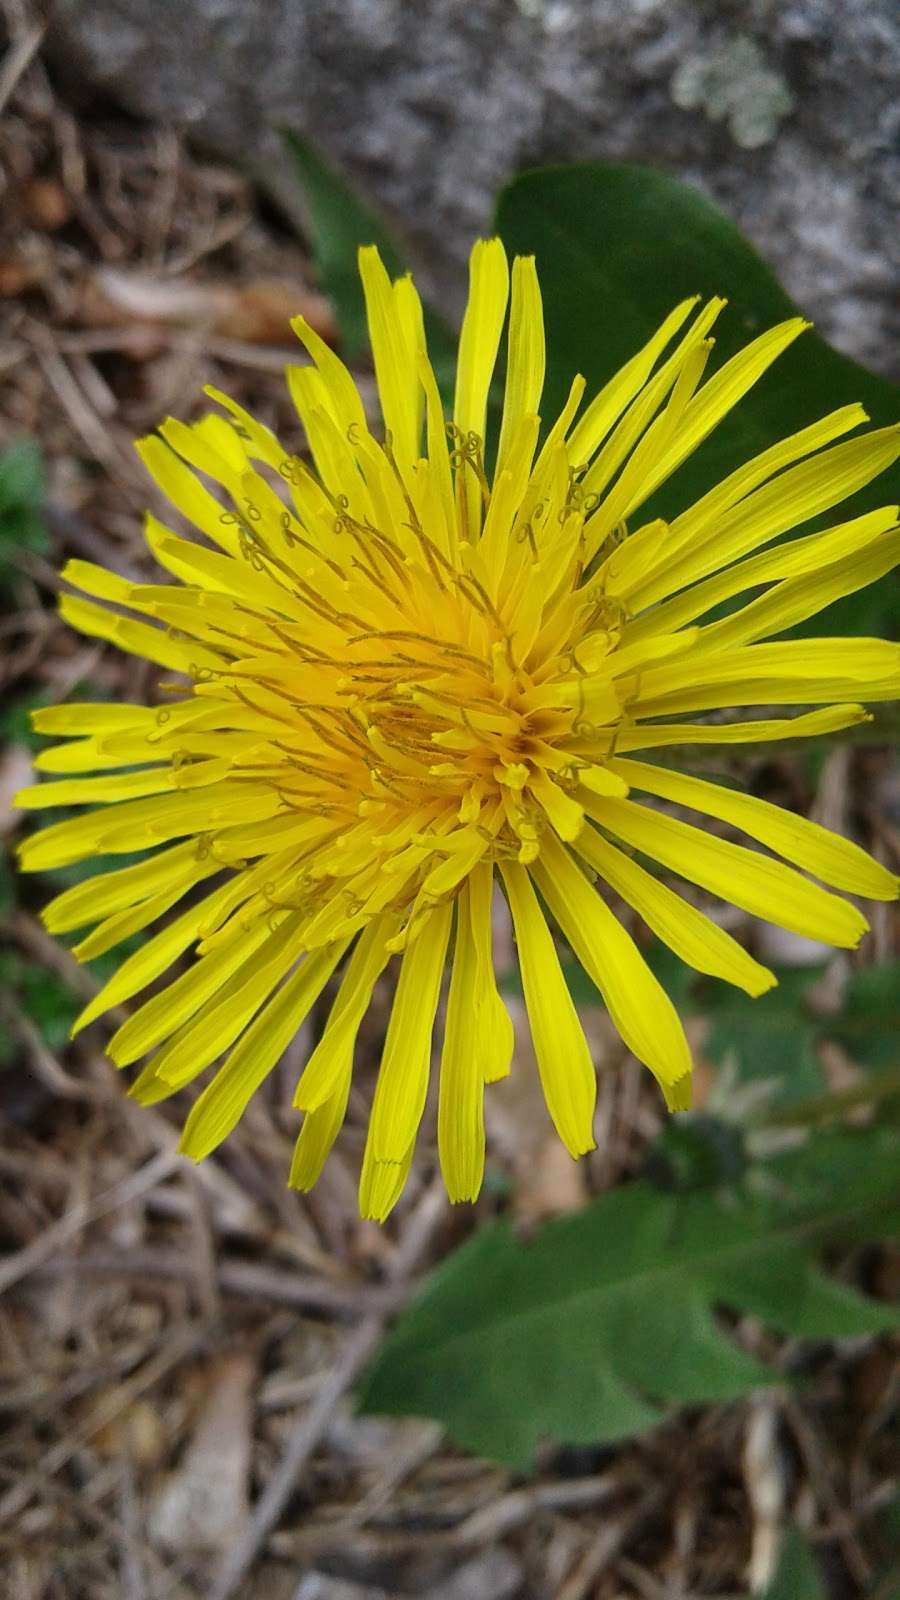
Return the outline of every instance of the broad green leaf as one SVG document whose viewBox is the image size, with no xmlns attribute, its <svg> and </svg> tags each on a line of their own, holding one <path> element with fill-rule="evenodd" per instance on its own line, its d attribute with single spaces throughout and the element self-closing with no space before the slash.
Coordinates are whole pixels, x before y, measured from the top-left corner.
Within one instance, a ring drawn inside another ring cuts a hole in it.
<svg viewBox="0 0 900 1600">
<path fill-rule="evenodd" d="M 790 1527 L 784 1538 L 776 1573 L 764 1592 L 761 1600 L 826 1600 L 826 1592 L 817 1563 L 806 1541 L 796 1528 Z"/>
<path fill-rule="evenodd" d="M 351 361 L 366 353 L 369 347 L 364 298 L 357 268 L 357 252 L 360 246 L 376 244 L 390 276 L 397 277 L 409 269 L 395 240 L 337 172 L 321 156 L 310 143 L 291 130 L 283 134 L 294 161 L 305 200 L 315 261 L 323 290 L 331 300 L 341 335 L 343 354 Z M 449 393 L 455 368 L 455 339 L 440 318 L 427 305 L 424 309 L 427 344 L 438 382 L 444 396 Z"/>
<path fill-rule="evenodd" d="M 590 396 L 641 346 L 678 301 L 693 294 L 726 296 L 730 302 L 715 328 L 716 348 L 709 372 L 767 327 L 797 313 L 797 308 L 733 222 L 695 190 L 656 170 L 636 165 L 599 163 L 540 169 L 524 173 L 500 195 L 495 226 L 511 253 L 536 254 L 549 334 L 545 421 L 560 409 L 575 371 L 585 375 Z M 739 464 L 783 436 L 851 401 L 861 401 L 877 426 L 898 420 L 897 392 L 890 383 L 833 350 L 814 332 L 805 332 L 646 507 L 646 515 L 672 516 Z M 880 631 L 889 624 L 897 593 L 889 579 L 838 603 L 800 632 Z M 851 514 L 900 500 L 900 467 L 895 467 L 853 498 Z"/>
<path fill-rule="evenodd" d="M 846 1231 L 855 1238 L 880 1236 L 900 1228 L 900 1180 L 889 1135 L 875 1130 L 820 1136 L 755 1173 L 740 1189 L 665 1193 L 642 1181 L 611 1192 L 574 1217 L 550 1224 L 532 1241 L 518 1239 L 505 1221 L 480 1231 L 436 1271 L 387 1339 L 362 1385 L 365 1410 L 437 1417 L 462 1445 L 515 1466 L 525 1466 L 544 1437 L 573 1444 L 615 1440 L 664 1419 L 673 1406 L 731 1399 L 780 1376 L 741 1350 L 717 1318 L 718 1308 L 753 1313 L 782 1333 L 819 1339 L 878 1331 L 896 1325 L 900 1314 L 827 1278 L 817 1267 L 816 1244 Z"/>
</svg>

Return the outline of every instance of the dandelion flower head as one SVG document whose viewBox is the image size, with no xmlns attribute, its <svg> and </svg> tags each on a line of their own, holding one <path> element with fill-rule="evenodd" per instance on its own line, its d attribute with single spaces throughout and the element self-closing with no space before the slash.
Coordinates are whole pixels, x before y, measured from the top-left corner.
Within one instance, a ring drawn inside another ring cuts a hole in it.
<svg viewBox="0 0 900 1600">
<path fill-rule="evenodd" d="M 827 734 L 865 720 L 864 704 L 897 694 L 899 648 L 874 638 L 775 639 L 834 600 L 879 578 L 899 559 L 897 507 L 866 513 L 787 541 L 782 536 L 837 506 L 897 457 L 898 429 L 858 431 L 866 413 L 850 404 L 762 452 L 668 522 L 642 518 L 641 507 L 805 328 L 798 317 L 764 332 L 704 380 L 722 300 L 686 300 L 595 396 L 576 375 L 561 414 L 541 419 L 546 347 L 535 262 L 508 258 L 497 238 L 474 247 L 451 421 L 446 420 L 426 346 L 421 305 L 410 277 L 391 282 L 374 248 L 359 253 L 382 421 L 371 427 L 351 372 L 302 318 L 293 327 L 310 360 L 286 374 L 309 450 L 302 459 L 225 394 L 209 391 L 217 409 L 192 426 L 171 419 L 137 447 L 154 481 L 201 538 L 185 539 L 149 516 L 145 538 L 169 581 L 138 585 L 81 559 L 68 563 L 62 613 L 72 626 L 162 667 L 161 705 L 67 704 L 36 712 L 38 730 L 63 737 L 37 759 L 52 779 L 20 794 L 21 806 L 90 806 L 24 840 L 21 855 L 28 870 L 143 850 L 144 858 L 65 889 L 43 913 L 52 933 L 86 929 L 74 951 L 85 960 L 160 922 L 81 1014 L 76 1029 L 156 985 L 116 1031 L 108 1049 L 120 1067 L 147 1057 L 130 1093 L 151 1105 L 215 1068 L 187 1117 L 182 1148 L 199 1159 L 225 1139 L 332 979 L 333 1003 L 296 1086 L 301 1121 L 290 1182 L 310 1187 L 345 1119 L 357 1032 L 383 970 L 398 969 L 359 1183 L 363 1214 L 385 1218 L 406 1181 L 436 1055 L 440 1162 L 452 1199 L 474 1198 L 483 1179 L 485 1086 L 509 1072 L 513 1038 L 492 962 L 492 899 L 499 888 L 510 907 L 530 1031 L 550 1117 L 573 1157 L 592 1149 L 597 1073 L 561 967 L 553 923 L 598 988 L 626 1046 L 653 1072 L 671 1109 L 689 1105 L 691 1056 L 677 1012 L 610 903 L 610 890 L 688 965 L 759 996 L 776 980 L 669 876 L 799 934 L 853 948 L 867 927 L 851 896 L 893 898 L 898 880 L 855 844 L 801 817 L 668 764 L 673 749 Z M 500 424 L 487 441 L 485 418 L 508 310 Z M 721 823 L 739 830 L 751 844 L 722 837 Z"/>
</svg>

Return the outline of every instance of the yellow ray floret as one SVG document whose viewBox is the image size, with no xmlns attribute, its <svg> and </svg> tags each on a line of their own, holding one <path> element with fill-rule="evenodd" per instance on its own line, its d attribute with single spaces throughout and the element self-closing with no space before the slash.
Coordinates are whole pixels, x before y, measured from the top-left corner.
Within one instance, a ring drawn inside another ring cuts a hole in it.
<svg viewBox="0 0 900 1600">
<path fill-rule="evenodd" d="M 761 996 L 776 979 L 694 901 L 697 890 L 796 932 L 852 948 L 868 925 L 844 894 L 888 900 L 899 884 L 854 841 L 739 790 L 641 758 L 652 750 L 833 734 L 867 719 L 865 704 L 897 695 L 900 649 L 881 640 L 773 638 L 890 570 L 900 555 L 897 507 L 843 517 L 837 509 L 900 454 L 900 429 L 862 430 L 866 413 L 850 404 L 747 461 L 667 525 L 639 510 L 806 327 L 792 317 L 717 367 L 712 330 L 726 303 L 686 299 L 595 396 L 576 373 L 561 414 L 540 416 L 547 357 L 539 280 L 531 257 L 512 263 L 496 238 L 474 247 L 451 416 L 446 419 L 427 349 L 421 303 L 409 277 L 392 283 L 374 247 L 359 254 L 382 420 L 370 420 L 351 372 L 301 317 L 292 324 L 307 358 L 286 375 L 306 441 L 286 445 L 227 396 L 208 390 L 218 409 L 190 426 L 171 418 L 137 448 L 152 478 L 199 537 L 190 540 L 148 517 L 147 546 L 172 582 L 136 585 L 84 560 L 67 564 L 62 612 L 72 626 L 163 668 L 153 705 L 71 704 L 38 710 L 35 728 L 60 740 L 37 758 L 48 780 L 18 797 L 23 808 L 90 806 L 24 838 L 21 864 L 38 871 L 117 854 L 129 860 L 57 894 L 43 915 L 51 933 L 79 933 L 75 954 L 85 961 L 158 922 L 77 1019 L 76 1030 L 156 986 L 120 1024 L 108 1048 L 120 1067 L 145 1059 L 130 1092 L 150 1105 L 211 1073 L 187 1119 L 182 1149 L 199 1160 L 224 1139 L 310 1014 L 319 1018 L 294 1099 L 301 1117 L 289 1182 L 302 1190 L 316 1182 L 346 1115 L 358 1036 L 381 975 L 398 968 L 359 1182 L 362 1212 L 382 1220 L 403 1192 L 436 1064 L 438 1154 L 452 1200 L 474 1200 L 484 1176 L 486 1087 L 510 1070 L 514 1032 L 495 977 L 491 932 L 504 897 L 512 917 L 530 1035 L 551 1119 L 573 1157 L 592 1149 L 597 1070 L 567 984 L 565 945 L 594 981 L 627 1048 L 651 1070 L 672 1110 L 690 1105 L 691 1054 L 679 1018 L 641 951 L 649 933 L 697 970 Z M 506 372 L 497 440 L 485 436 L 506 317 Z M 334 974 L 335 994 L 323 1019 L 317 1004 Z M 659 876 L 660 868 L 695 887 L 686 894 Z M 825 529 L 783 537 L 824 516 Z"/>
</svg>

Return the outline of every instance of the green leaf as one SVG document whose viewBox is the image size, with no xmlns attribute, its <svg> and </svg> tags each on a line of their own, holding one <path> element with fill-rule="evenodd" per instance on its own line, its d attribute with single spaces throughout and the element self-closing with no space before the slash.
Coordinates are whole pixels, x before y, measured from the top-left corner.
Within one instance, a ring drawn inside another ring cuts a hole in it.
<svg viewBox="0 0 900 1600">
<path fill-rule="evenodd" d="M 21 438 L 0 451 L 0 564 L 4 564 L 21 549 L 44 554 L 48 547 L 48 538 L 41 511 L 44 495 L 44 475 L 42 459 L 38 446 L 31 440 Z"/>
<path fill-rule="evenodd" d="M 895 1326 L 900 1314 L 825 1277 L 817 1266 L 815 1244 L 844 1230 L 873 1237 L 900 1228 L 900 1182 L 889 1136 L 877 1130 L 820 1136 L 766 1167 L 760 1180 L 731 1191 L 660 1192 L 642 1181 L 611 1192 L 576 1216 L 549 1225 L 532 1241 L 519 1240 L 505 1221 L 480 1231 L 436 1271 L 387 1339 L 362 1385 L 364 1410 L 437 1417 L 462 1445 L 512 1465 L 525 1466 L 542 1438 L 577 1443 L 612 1441 L 665 1419 L 672 1406 L 735 1398 L 760 1384 L 781 1381 L 780 1375 L 740 1349 L 716 1318 L 716 1307 L 753 1313 L 784 1334 L 822 1338 L 868 1333 Z"/>
<path fill-rule="evenodd" d="M 55 1052 L 62 1050 L 68 1042 L 71 1025 L 84 1003 L 61 977 L 46 967 L 28 962 L 18 951 L 11 949 L 0 953 L 0 995 L 14 995 L 21 1010 L 36 1027 L 48 1048 Z M 6 1037 L 6 1029 L 0 1027 L 0 1036 Z"/>
<path fill-rule="evenodd" d="M 780 969 L 778 986 L 761 1003 L 725 986 L 703 986 L 700 1008 L 710 1021 L 703 1051 L 713 1062 L 735 1067 L 739 1084 L 764 1083 L 769 1087 L 767 1110 L 790 1112 L 791 1107 L 815 1106 L 826 1088 L 817 1051 L 821 1041 L 830 1040 L 840 1045 L 858 1066 L 882 1073 L 900 1068 L 900 962 L 890 962 L 857 971 L 850 976 L 842 1010 L 836 1015 L 814 1014 L 807 1004 L 806 990 L 818 980 L 822 969 Z"/>
<path fill-rule="evenodd" d="M 323 290 L 331 300 L 340 330 L 345 353 L 350 360 L 368 349 L 364 298 L 357 268 L 357 252 L 360 246 L 376 244 L 390 275 L 397 276 L 405 270 L 397 247 L 380 223 L 337 173 L 322 158 L 310 143 L 294 132 L 286 129 L 284 137 L 295 164 L 306 204 L 315 263 Z"/>
<path fill-rule="evenodd" d="M 35 753 L 52 742 L 48 737 L 35 732 L 31 723 L 31 712 L 49 703 L 49 692 L 45 689 L 30 691 L 10 701 L 0 712 L 0 742 L 22 744 Z"/>
<path fill-rule="evenodd" d="M 712 370 L 768 326 L 797 314 L 797 308 L 736 226 L 695 190 L 662 173 L 638 165 L 597 163 L 541 169 L 525 173 L 500 195 L 495 224 L 510 253 L 535 253 L 544 299 L 548 338 L 548 372 L 544 420 L 557 415 L 576 371 L 586 376 L 590 396 L 644 343 L 679 299 L 695 294 L 727 296 L 730 303 L 717 324 Z M 817 334 L 808 331 L 796 342 L 641 512 L 641 517 L 670 516 L 692 502 L 739 464 L 784 436 L 851 401 L 861 401 L 877 426 L 897 419 L 897 393 L 891 384 L 830 348 Z M 889 578 L 828 608 L 825 632 L 879 631 L 889 624 L 897 590 Z M 900 467 L 896 466 L 847 502 L 849 515 L 900 499 Z M 822 616 L 807 631 L 822 632 Z"/>
<path fill-rule="evenodd" d="M 842 1045 L 853 1060 L 873 1069 L 889 1068 L 900 1064 L 900 960 L 861 970 L 853 974 L 850 980 L 842 1013 L 828 1027 L 828 1034 Z"/>
<path fill-rule="evenodd" d="M 826 1593 L 818 1566 L 806 1541 L 796 1528 L 791 1527 L 785 1535 L 775 1576 L 765 1590 L 761 1600 L 826 1600 Z"/>
<path fill-rule="evenodd" d="M 397 278 L 409 269 L 395 240 L 335 170 L 321 156 L 311 144 L 293 131 L 285 130 L 284 137 L 297 169 L 306 204 L 315 262 L 322 288 L 331 300 L 341 335 L 344 355 L 351 361 L 368 352 L 369 345 L 364 298 L 357 266 L 358 247 L 375 243 L 390 275 Z M 423 307 L 428 348 L 439 388 L 445 400 L 452 391 L 456 349 L 454 335 L 430 307 Z"/>
<path fill-rule="evenodd" d="M 62 1050 L 68 1042 L 71 1026 L 84 1003 L 58 975 L 39 965 L 25 968 L 21 981 L 21 1003 L 24 1011 L 36 1026 L 49 1049 L 55 1052 Z"/>
<path fill-rule="evenodd" d="M 6 916 L 14 910 L 17 902 L 17 879 L 14 869 L 12 859 L 5 848 L 0 848 L 0 916 Z"/>
<path fill-rule="evenodd" d="M 735 1066 L 740 1083 L 765 1082 L 771 1087 L 771 1102 L 784 1105 L 816 1095 L 824 1086 L 815 1047 L 823 1029 L 804 1007 L 804 992 L 820 975 L 820 969 L 781 969 L 777 988 L 768 993 L 761 1002 L 725 985 L 710 986 L 703 1008 L 709 1017 L 709 1030 L 704 1043 L 704 1052 L 713 1062 Z"/>
<path fill-rule="evenodd" d="M 642 1174 L 660 1187 L 682 1189 L 715 1188 L 740 1180 L 746 1168 L 747 1154 L 742 1130 L 724 1119 L 704 1112 L 691 1112 L 667 1119 L 647 1153 Z"/>
</svg>

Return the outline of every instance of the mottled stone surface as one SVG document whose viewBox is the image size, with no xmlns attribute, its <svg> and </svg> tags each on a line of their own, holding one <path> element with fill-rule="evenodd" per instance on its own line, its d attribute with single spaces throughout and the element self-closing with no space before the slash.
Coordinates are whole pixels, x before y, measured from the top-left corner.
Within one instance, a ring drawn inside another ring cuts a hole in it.
<svg viewBox="0 0 900 1600">
<path fill-rule="evenodd" d="M 207 147 L 244 164 L 281 197 L 295 194 L 274 128 L 290 123 L 311 137 L 403 231 L 414 262 L 450 310 L 459 307 L 459 266 L 474 235 L 487 226 L 496 189 L 515 169 L 538 162 L 595 157 L 648 161 L 699 185 L 739 221 L 803 307 L 838 346 L 888 372 L 897 360 L 897 249 L 900 13 L 892 0 L 595 0 L 153 0 L 57 0 L 54 42 L 58 57 L 134 112 L 179 122 Z"/>
</svg>

